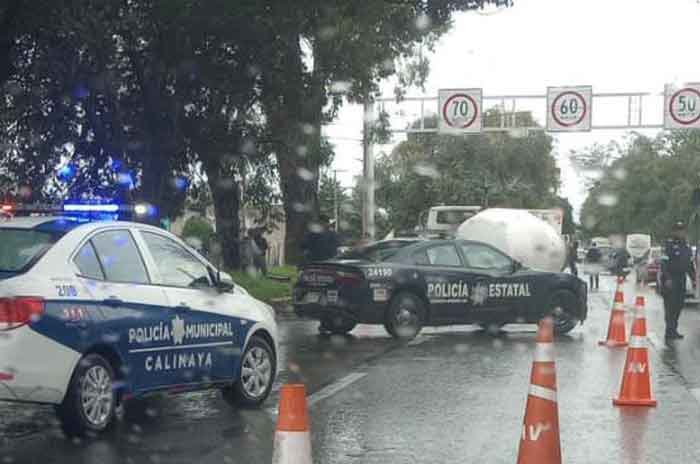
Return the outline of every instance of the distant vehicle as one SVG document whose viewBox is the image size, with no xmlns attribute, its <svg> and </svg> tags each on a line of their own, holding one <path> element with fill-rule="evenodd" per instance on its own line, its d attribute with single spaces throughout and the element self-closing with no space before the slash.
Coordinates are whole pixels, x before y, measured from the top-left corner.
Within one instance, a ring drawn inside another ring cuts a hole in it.
<svg viewBox="0 0 700 464">
<path fill-rule="evenodd" d="M 626 240 L 626 247 L 627 251 L 634 262 L 640 262 L 648 253 L 651 247 L 651 235 L 645 234 L 628 234 Z"/>
<path fill-rule="evenodd" d="M 388 256 L 370 253 L 368 257 L 357 259 L 336 259 L 303 266 L 293 293 L 294 310 L 298 316 L 320 320 L 326 329 L 335 334 L 349 333 L 358 323 L 383 324 L 389 334 L 396 338 L 409 339 L 415 337 L 423 326 L 476 323 L 486 328 L 517 322 L 536 323 L 548 314 L 554 318 L 554 330 L 558 333 L 568 333 L 587 316 L 587 288 L 584 282 L 569 273 L 536 271 L 525 267 L 518 261 L 485 243 L 467 240 L 422 240 L 400 248 Z"/>
<path fill-rule="evenodd" d="M 563 227 L 563 210 L 560 208 L 554 208 L 552 209 L 532 209 L 526 210 L 530 213 L 547 223 L 555 229 L 559 235 L 562 235 Z"/>
<path fill-rule="evenodd" d="M 656 282 L 657 280 L 657 275 L 660 270 L 660 265 L 662 253 L 661 247 L 651 247 L 648 254 L 636 268 L 636 282 L 640 283 L 645 282 L 643 283 Z"/>
<path fill-rule="evenodd" d="M 433 206 L 428 210 L 423 229 L 424 234 L 443 234 L 453 236 L 457 229 L 463 222 L 472 217 L 482 210 L 482 206 L 463 206 L 455 205 L 447 206 L 444 205 L 440 206 Z"/>
</svg>

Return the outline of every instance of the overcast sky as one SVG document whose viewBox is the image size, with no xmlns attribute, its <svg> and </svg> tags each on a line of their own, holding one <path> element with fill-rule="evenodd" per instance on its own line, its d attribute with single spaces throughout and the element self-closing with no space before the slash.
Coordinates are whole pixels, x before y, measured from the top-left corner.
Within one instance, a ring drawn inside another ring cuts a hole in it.
<svg viewBox="0 0 700 464">
<path fill-rule="evenodd" d="M 663 92 L 664 83 L 700 82 L 700 64 L 697 31 L 700 24 L 700 0 L 515 0 L 515 7 L 490 15 L 472 13 L 457 14 L 452 30 L 442 38 L 431 58 L 431 72 L 424 92 L 413 89 L 411 96 L 436 96 L 439 88 L 483 88 L 484 95 L 544 94 L 547 86 L 592 85 L 594 92 Z M 336 147 L 336 157 L 333 167 L 345 186 L 353 185 L 353 176 L 362 174 L 361 147 L 362 109 L 351 104 L 342 110 L 339 119 L 324 130 Z M 597 142 L 606 143 L 613 139 L 622 140 L 626 132 L 603 130 L 584 133 L 555 135 L 557 159 L 562 170 L 562 194 L 568 197 L 577 210 L 585 198 L 585 191 L 568 161 L 568 151 Z M 626 117 L 626 101 L 606 99 L 605 104 L 594 101 L 593 124 L 619 122 Z M 661 96 L 644 100 L 644 123 L 657 124 L 662 123 Z M 417 114 L 409 104 L 399 109 L 408 119 Z M 537 102 L 535 116 L 542 106 L 540 122 L 544 122 L 544 102 Z M 391 121 L 398 127 L 406 121 L 396 115 Z M 391 97 L 393 87 L 388 84 L 383 87 L 387 97 Z M 390 150 L 391 146 L 383 146 L 374 151 Z M 399 134 L 393 142 L 402 140 Z M 656 131 L 645 131 L 651 136 Z"/>
</svg>

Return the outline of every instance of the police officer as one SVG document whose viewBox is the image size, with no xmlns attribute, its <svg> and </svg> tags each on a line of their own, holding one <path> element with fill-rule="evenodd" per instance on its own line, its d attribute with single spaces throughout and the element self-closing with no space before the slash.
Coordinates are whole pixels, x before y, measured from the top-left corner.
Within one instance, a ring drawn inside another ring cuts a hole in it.
<svg viewBox="0 0 700 464">
<path fill-rule="evenodd" d="M 695 271 L 692 261 L 692 251 L 686 240 L 686 228 L 684 222 L 678 222 L 673 226 L 672 237 L 665 243 L 665 252 L 661 264 L 661 277 L 662 293 L 664 300 L 666 331 L 665 336 L 667 341 L 684 338 L 677 330 L 679 316 L 683 307 L 686 293 L 686 274 L 690 276 L 695 283 Z"/>
</svg>

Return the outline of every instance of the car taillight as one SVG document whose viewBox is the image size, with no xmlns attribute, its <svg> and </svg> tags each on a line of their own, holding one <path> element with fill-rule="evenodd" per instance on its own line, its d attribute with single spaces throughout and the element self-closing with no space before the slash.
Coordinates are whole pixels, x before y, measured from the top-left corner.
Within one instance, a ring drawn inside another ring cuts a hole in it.
<svg viewBox="0 0 700 464">
<path fill-rule="evenodd" d="M 0 331 L 5 330 L 12 330 L 37 320 L 40 318 L 44 311 L 44 299 L 35 297 L 18 297 L 14 298 L 0 298 Z"/>
<path fill-rule="evenodd" d="M 340 271 L 336 271 L 336 283 L 339 285 L 359 285 L 364 278 L 364 274 L 357 272 Z"/>
</svg>

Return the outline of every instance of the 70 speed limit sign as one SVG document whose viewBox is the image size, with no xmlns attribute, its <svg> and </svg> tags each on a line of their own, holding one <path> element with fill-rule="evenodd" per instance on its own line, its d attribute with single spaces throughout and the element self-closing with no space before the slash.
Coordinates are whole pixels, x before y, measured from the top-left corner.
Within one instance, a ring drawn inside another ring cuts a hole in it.
<svg viewBox="0 0 700 464">
<path fill-rule="evenodd" d="M 468 133 L 477 133 L 481 132 L 482 122 L 482 89 L 440 89 L 438 96 L 438 132 L 443 133 L 459 134 Z"/>
<path fill-rule="evenodd" d="M 548 87 L 547 92 L 547 130 L 555 132 L 591 131 L 591 118 L 592 86 L 577 86 L 575 87 Z"/>
<path fill-rule="evenodd" d="M 677 129 L 700 128 L 700 84 L 685 84 L 679 88 L 672 85 L 666 85 L 664 95 L 664 127 L 668 129 Z"/>
</svg>

